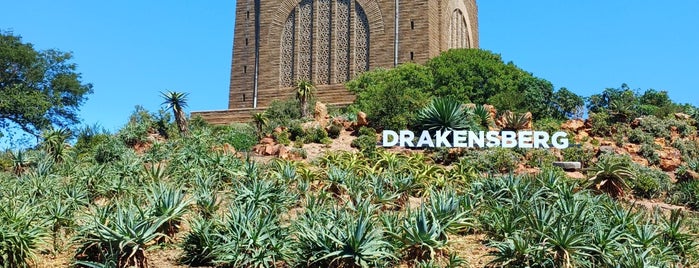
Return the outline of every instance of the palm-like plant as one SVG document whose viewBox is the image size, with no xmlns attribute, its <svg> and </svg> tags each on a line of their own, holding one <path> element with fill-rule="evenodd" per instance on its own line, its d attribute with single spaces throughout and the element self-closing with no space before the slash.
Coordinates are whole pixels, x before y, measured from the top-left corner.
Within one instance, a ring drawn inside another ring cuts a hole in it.
<svg viewBox="0 0 699 268">
<path fill-rule="evenodd" d="M 296 97 L 299 101 L 301 108 L 302 117 L 308 117 L 308 102 L 311 98 L 314 92 L 315 87 L 311 81 L 303 79 L 297 82 L 296 89 Z"/>
<path fill-rule="evenodd" d="M 475 124 L 470 118 L 470 112 L 464 108 L 462 104 L 457 99 L 446 97 L 433 99 L 431 103 L 417 113 L 417 120 L 418 124 L 422 129 L 435 132 L 438 131 L 446 131 L 470 129 L 475 129 Z"/>
<path fill-rule="evenodd" d="M 67 141 L 71 134 L 69 129 L 61 128 L 63 129 L 50 129 L 43 132 L 42 135 L 43 143 L 42 141 L 41 147 L 51 156 L 54 161 L 59 162 L 63 160 L 67 154 L 67 150 L 68 146 Z"/>
<path fill-rule="evenodd" d="M 590 170 L 593 175 L 589 180 L 591 185 L 615 198 L 624 196 L 626 190 L 630 188 L 626 181 L 626 180 L 633 179 L 634 175 L 628 168 L 625 163 L 617 161 L 611 158 L 606 158 L 602 157 Z"/>
<path fill-rule="evenodd" d="M 253 114 L 252 116 L 253 122 L 255 125 L 258 136 L 260 139 L 263 135 L 263 128 L 268 124 L 269 120 L 266 111 L 262 111 L 264 112 L 258 112 Z"/>
<path fill-rule="evenodd" d="M 161 92 L 161 95 L 164 100 L 162 104 L 166 105 L 166 109 L 172 109 L 180 134 L 184 135 L 188 135 L 188 131 L 187 120 L 183 108 L 187 107 L 187 99 L 188 93 L 179 92 L 171 91 Z"/>
</svg>

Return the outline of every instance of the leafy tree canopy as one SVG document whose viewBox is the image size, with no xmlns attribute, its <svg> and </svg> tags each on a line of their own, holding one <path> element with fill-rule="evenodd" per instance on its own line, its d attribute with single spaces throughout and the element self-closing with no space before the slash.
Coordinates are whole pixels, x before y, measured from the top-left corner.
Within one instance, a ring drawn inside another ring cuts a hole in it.
<svg viewBox="0 0 699 268">
<path fill-rule="evenodd" d="M 72 54 L 51 49 L 43 51 L 36 50 L 32 44 L 22 42 L 21 37 L 9 32 L 0 32 L 0 130 L 0 135 L 14 124 L 26 132 L 36 136 L 40 135 L 41 130 L 54 127 L 63 128 L 80 122 L 77 114 L 79 106 L 86 100 L 86 95 L 92 92 L 92 85 L 81 82 L 81 75 L 76 72 L 76 65 L 70 62 Z"/>
<path fill-rule="evenodd" d="M 451 96 L 465 102 L 471 102 L 479 104 L 491 104 L 500 110 L 508 110 L 518 112 L 531 112 L 535 118 L 561 118 L 572 115 L 583 106 L 583 99 L 569 91 L 565 90 L 559 94 L 554 93 L 554 87 L 549 81 L 534 76 L 518 67 L 511 62 L 505 63 L 499 55 L 486 50 L 472 49 L 452 49 L 430 60 L 427 65 L 433 73 L 435 84 L 435 96 Z"/>
<path fill-rule="evenodd" d="M 639 116 L 652 115 L 661 118 L 668 116 L 669 114 L 686 110 L 683 106 L 673 103 L 670 99 L 666 91 L 657 91 L 653 89 L 649 89 L 641 94 L 639 90 L 633 90 L 626 84 L 622 84 L 620 88 L 607 88 L 601 93 L 590 96 L 587 100 L 587 106 L 590 112 L 595 113 L 605 112 L 610 114 L 612 122 L 627 122 Z"/>
</svg>

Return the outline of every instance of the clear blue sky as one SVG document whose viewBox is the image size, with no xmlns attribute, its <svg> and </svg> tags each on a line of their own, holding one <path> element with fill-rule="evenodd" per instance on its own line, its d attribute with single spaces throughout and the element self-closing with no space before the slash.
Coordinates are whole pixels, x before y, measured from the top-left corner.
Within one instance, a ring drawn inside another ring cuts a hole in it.
<svg viewBox="0 0 699 268">
<path fill-rule="evenodd" d="M 163 1 L 27 0 L 17 1 L 3 0 L 0 29 L 11 30 L 39 49 L 53 48 L 73 52 L 84 81 L 94 84 L 94 92 L 82 108 L 81 115 L 85 124 L 99 124 L 114 131 L 125 124 L 135 105 L 141 105 L 154 112 L 160 107 L 161 99 L 158 92 L 168 89 L 189 92 L 189 111 L 226 109 L 234 24 L 235 1 L 212 0 L 206 1 L 189 1 L 181 0 Z M 695 91 L 699 91 L 699 1 L 691 0 L 664 1 L 636 0 L 603 1 L 599 0 L 578 1 L 542 0 L 531 1 L 481 0 L 479 4 L 481 47 L 501 54 L 506 61 L 512 61 L 522 68 L 550 81 L 557 87 L 566 87 L 584 97 L 627 82 L 634 89 L 667 90 L 675 101 L 699 104 Z"/>
</svg>

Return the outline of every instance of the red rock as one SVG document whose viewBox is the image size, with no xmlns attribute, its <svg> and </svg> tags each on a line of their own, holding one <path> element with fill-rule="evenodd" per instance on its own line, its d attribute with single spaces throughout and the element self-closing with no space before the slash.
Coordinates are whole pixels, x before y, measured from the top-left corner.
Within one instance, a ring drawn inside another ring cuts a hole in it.
<svg viewBox="0 0 699 268">
<path fill-rule="evenodd" d="M 275 143 L 274 139 L 270 137 L 265 137 L 261 139 L 259 143 L 260 144 L 266 145 L 270 145 Z"/>
<path fill-rule="evenodd" d="M 274 156 L 278 155 L 281 148 L 284 147 L 283 145 L 279 144 L 275 145 L 266 145 L 265 148 L 264 155 L 269 155 Z"/>
<path fill-rule="evenodd" d="M 573 119 L 575 120 L 570 120 L 565 122 L 561 125 L 561 129 L 571 131 L 576 133 L 585 127 L 585 122 L 581 119 Z"/>
<path fill-rule="evenodd" d="M 368 124 L 367 116 L 363 111 L 362 113 L 361 111 L 357 113 L 357 120 L 356 125 L 358 128 L 362 126 L 367 126 Z"/>
<path fill-rule="evenodd" d="M 678 168 L 681 164 L 681 160 L 679 159 L 661 159 L 660 164 L 660 168 L 664 171 L 668 172 L 673 171 Z"/>
<path fill-rule="evenodd" d="M 317 101 L 314 108 L 314 120 L 320 124 L 320 126 L 324 128 L 328 125 L 328 114 L 326 105 L 319 101 Z"/>
<path fill-rule="evenodd" d="M 688 120 L 692 118 L 690 115 L 683 113 L 675 113 L 674 115 L 676 119 L 683 120 Z"/>
<path fill-rule="evenodd" d="M 624 144 L 623 147 L 629 154 L 636 154 L 639 152 L 640 148 L 640 146 L 636 144 L 628 143 L 626 144 Z"/>
</svg>

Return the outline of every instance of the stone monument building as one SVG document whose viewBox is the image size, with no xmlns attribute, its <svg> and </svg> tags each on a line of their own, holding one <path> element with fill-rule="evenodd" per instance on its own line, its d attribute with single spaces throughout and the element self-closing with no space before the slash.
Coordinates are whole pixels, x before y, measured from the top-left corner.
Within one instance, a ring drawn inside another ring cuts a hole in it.
<svg viewBox="0 0 699 268">
<path fill-rule="evenodd" d="M 390 68 L 405 62 L 423 63 L 443 51 L 453 48 L 478 48 L 478 12 L 475 0 L 276 0 L 272 1 L 256 0 L 237 0 L 228 111 L 195 112 L 211 123 L 226 123 L 248 118 L 251 110 L 266 108 L 272 100 L 294 96 L 294 84 L 301 79 L 310 80 L 317 87 L 316 98 L 325 103 L 340 105 L 352 103 L 353 97 L 342 84 L 363 72 L 377 68 Z"/>
</svg>

